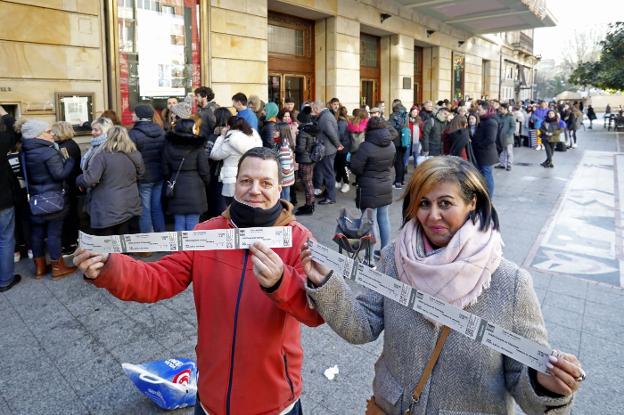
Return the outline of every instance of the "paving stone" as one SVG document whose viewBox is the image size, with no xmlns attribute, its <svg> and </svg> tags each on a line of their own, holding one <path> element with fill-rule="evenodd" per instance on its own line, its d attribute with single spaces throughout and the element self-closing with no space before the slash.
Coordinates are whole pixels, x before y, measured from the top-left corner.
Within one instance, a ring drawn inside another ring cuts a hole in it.
<svg viewBox="0 0 624 415">
<path fill-rule="evenodd" d="M 82 362 L 72 362 L 72 364 L 63 365 L 59 365 L 58 370 L 68 381 L 72 383 L 72 387 L 78 396 L 82 398 L 93 392 L 94 389 L 107 385 L 114 379 L 124 372 L 119 362 L 112 357 L 108 352 L 103 351 L 96 354 L 91 358 Z"/>
<path fill-rule="evenodd" d="M 570 296 L 585 299 L 587 295 L 587 293 L 589 282 L 575 278 L 553 274 L 549 287 L 549 290 L 552 291 Z"/>
<path fill-rule="evenodd" d="M 548 333 L 550 345 L 554 348 L 563 351 L 567 353 L 571 353 L 577 356 L 579 355 L 581 339 L 581 331 L 568 328 L 551 322 L 547 322 L 546 326 Z"/>
<path fill-rule="evenodd" d="M 554 323 L 564 327 L 579 331 L 582 330 L 582 314 L 562 309 L 557 307 L 551 306 L 546 304 L 542 308 L 542 312 L 548 327 L 548 323 Z"/>
<path fill-rule="evenodd" d="M 120 345 L 110 350 L 110 353 L 119 361 L 123 363 L 142 363 L 153 360 L 169 358 L 167 350 L 154 339 L 144 333 L 131 340 L 134 340 L 132 342 Z"/>
<path fill-rule="evenodd" d="M 585 306 L 585 302 L 581 298 L 575 297 L 570 296 L 553 291 L 547 291 L 542 305 L 554 306 L 560 309 L 567 310 L 576 313 L 583 313 Z"/>
</svg>

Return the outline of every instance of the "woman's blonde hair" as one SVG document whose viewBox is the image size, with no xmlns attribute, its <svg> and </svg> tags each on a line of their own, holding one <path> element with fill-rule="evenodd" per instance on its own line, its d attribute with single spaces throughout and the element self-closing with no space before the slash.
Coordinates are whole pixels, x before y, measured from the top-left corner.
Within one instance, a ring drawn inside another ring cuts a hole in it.
<svg viewBox="0 0 624 415">
<path fill-rule="evenodd" d="M 109 129 L 113 127 L 113 121 L 108 118 L 104 117 L 100 117 L 91 123 L 91 127 L 94 128 L 92 127 L 98 126 L 103 133 L 107 133 Z"/>
<path fill-rule="evenodd" d="M 125 127 L 119 126 L 113 126 L 108 130 L 107 135 L 107 139 L 102 145 L 102 151 L 110 152 L 114 152 L 131 153 L 137 151 L 137 149 L 133 141 L 129 137 L 128 133 Z"/>
<path fill-rule="evenodd" d="M 55 135 L 56 141 L 62 142 L 74 138 L 75 134 L 72 124 L 66 121 L 59 121 L 52 124 L 51 128 L 51 132 Z"/>
<path fill-rule="evenodd" d="M 438 156 L 425 161 L 414 170 L 409 183 L 403 196 L 403 220 L 404 224 L 417 216 L 422 197 L 440 183 L 454 183 L 459 186 L 461 197 L 467 204 L 474 200 L 476 201 L 475 211 L 470 214 L 470 218 L 475 222 L 478 217 L 480 221 L 480 229 L 485 230 L 492 226 L 496 229 L 500 227 L 497 213 L 492 204 L 484 177 L 480 173 L 471 163 L 455 156 Z"/>
</svg>

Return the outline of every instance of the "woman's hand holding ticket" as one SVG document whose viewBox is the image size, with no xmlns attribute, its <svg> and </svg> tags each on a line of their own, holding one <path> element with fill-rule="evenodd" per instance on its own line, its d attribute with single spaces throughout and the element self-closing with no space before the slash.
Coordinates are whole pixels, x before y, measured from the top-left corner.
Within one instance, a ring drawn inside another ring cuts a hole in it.
<svg viewBox="0 0 624 415">
<path fill-rule="evenodd" d="M 109 257 L 109 254 L 94 253 L 83 248 L 78 248 L 75 252 L 73 261 L 86 278 L 93 279 L 97 278 Z"/>
</svg>

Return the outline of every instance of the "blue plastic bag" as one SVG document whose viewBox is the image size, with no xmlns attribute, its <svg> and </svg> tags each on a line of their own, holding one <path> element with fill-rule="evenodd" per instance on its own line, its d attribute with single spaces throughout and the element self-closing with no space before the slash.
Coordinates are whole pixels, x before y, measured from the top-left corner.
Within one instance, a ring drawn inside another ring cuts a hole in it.
<svg viewBox="0 0 624 415">
<path fill-rule="evenodd" d="M 153 361 L 138 365 L 127 363 L 122 363 L 123 370 L 141 392 L 163 409 L 171 410 L 195 405 L 197 390 L 197 369 L 194 361 L 186 358 L 174 358 L 165 360 Z"/>
</svg>

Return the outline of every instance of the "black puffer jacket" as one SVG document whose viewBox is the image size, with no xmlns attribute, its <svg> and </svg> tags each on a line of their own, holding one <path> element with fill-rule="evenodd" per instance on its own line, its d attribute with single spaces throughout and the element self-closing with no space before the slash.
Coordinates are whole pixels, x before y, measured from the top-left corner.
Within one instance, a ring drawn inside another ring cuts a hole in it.
<svg viewBox="0 0 624 415">
<path fill-rule="evenodd" d="M 17 189 L 15 176 L 8 161 L 7 154 L 15 144 L 17 140 L 17 135 L 13 129 L 15 121 L 14 118 L 7 114 L 0 119 L 1 124 L 0 129 L 0 189 L 3 189 L 0 193 L 0 210 L 6 209 L 14 206 L 14 196 Z"/>
<path fill-rule="evenodd" d="M 319 130 L 316 125 L 312 124 L 305 124 L 299 127 L 299 133 L 297 137 L 295 151 L 295 159 L 297 163 L 304 164 L 309 164 L 314 163 L 310 157 L 310 153 L 312 146 L 316 140 L 315 137 Z"/>
<path fill-rule="evenodd" d="M 26 160 L 26 167 L 28 184 L 28 188 L 30 195 L 40 194 L 51 191 L 60 191 L 64 189 L 64 182 L 71 174 L 74 167 L 74 159 L 70 159 L 64 160 L 60 152 L 54 148 L 54 144 L 48 141 L 37 138 L 23 139 L 22 151 Z"/>
<path fill-rule="evenodd" d="M 472 146 L 476 160 L 479 166 L 490 166 L 498 163 L 498 154 L 496 146 L 496 141 L 498 130 L 498 124 L 494 113 L 483 115 L 472 140 Z"/>
<path fill-rule="evenodd" d="M 358 188 L 356 194 L 356 206 L 361 209 L 382 207 L 392 203 L 393 163 L 396 150 L 390 133 L 387 128 L 381 128 L 366 131 L 366 139 L 360 146 L 358 151 L 352 155 L 350 170 L 357 175 Z"/>
<path fill-rule="evenodd" d="M 129 132 L 130 137 L 136 145 L 138 150 L 142 156 L 145 168 L 145 172 L 140 182 L 143 183 L 156 183 L 163 180 L 162 161 L 162 153 L 165 143 L 165 131 L 158 125 L 150 121 L 137 121 L 134 126 Z"/>
<path fill-rule="evenodd" d="M 207 154 L 204 150 L 206 139 L 195 135 L 192 132 L 194 121 L 184 119 L 177 122 L 173 130 L 167 134 L 167 140 L 163 152 L 163 170 L 166 180 L 174 180 L 177 171 L 183 158 L 184 158 L 176 183 L 174 197 L 168 200 L 167 212 L 171 214 L 201 214 L 207 210 L 206 186 L 210 179 L 209 167 Z"/>
</svg>

